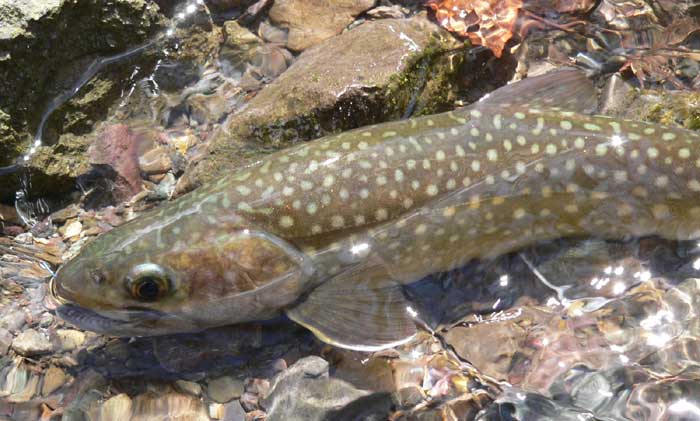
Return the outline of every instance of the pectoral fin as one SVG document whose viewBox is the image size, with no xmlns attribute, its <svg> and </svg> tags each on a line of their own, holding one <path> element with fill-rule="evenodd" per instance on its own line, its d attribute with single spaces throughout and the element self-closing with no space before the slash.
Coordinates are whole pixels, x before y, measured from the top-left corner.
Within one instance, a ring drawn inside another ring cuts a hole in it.
<svg viewBox="0 0 700 421">
<path fill-rule="evenodd" d="M 416 335 L 416 326 L 411 314 L 409 304 L 404 295 L 400 284 L 390 279 L 386 270 L 379 265 L 369 269 L 350 270 L 340 274 L 317 287 L 300 303 L 286 312 L 291 319 L 307 328 L 323 341 L 338 347 L 362 351 L 375 351 L 400 345 L 411 340 Z"/>
</svg>

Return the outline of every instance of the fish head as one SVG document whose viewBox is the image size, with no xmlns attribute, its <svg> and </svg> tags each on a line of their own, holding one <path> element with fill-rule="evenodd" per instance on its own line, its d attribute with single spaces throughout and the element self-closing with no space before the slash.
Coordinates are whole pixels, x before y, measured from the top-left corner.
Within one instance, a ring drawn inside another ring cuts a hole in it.
<svg viewBox="0 0 700 421">
<path fill-rule="evenodd" d="M 57 314 L 80 328 L 116 336 L 147 336 L 198 331 L 213 327 L 269 318 L 294 301 L 302 294 L 313 272 L 310 260 L 295 247 L 281 238 L 238 221 L 225 221 L 220 224 L 202 223 L 200 215 L 193 215 L 168 223 L 161 218 L 139 219 L 104 234 L 85 246 L 79 255 L 61 267 L 51 282 L 51 293 L 58 305 Z"/>
</svg>

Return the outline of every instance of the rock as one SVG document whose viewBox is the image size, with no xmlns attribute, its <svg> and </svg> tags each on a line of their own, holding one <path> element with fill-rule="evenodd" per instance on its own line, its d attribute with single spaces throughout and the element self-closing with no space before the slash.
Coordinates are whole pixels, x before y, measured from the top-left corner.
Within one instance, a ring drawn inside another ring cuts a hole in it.
<svg viewBox="0 0 700 421">
<path fill-rule="evenodd" d="M 392 6 L 380 6 L 372 9 L 367 12 L 367 16 L 374 19 L 401 18 L 406 17 L 410 11 L 406 8 L 399 5 L 394 5 Z"/>
<path fill-rule="evenodd" d="M 244 392 L 244 381 L 228 376 L 224 376 L 209 380 L 207 384 L 207 395 L 213 400 L 220 403 L 224 403 L 240 397 Z"/>
<path fill-rule="evenodd" d="M 17 305 L 7 306 L 8 307 L 3 308 L 3 314 L 0 318 L 0 327 L 14 333 L 19 331 L 26 323 L 26 313 L 20 308 Z"/>
<path fill-rule="evenodd" d="M 353 21 L 356 16 L 374 6 L 375 0 L 276 0 L 269 13 L 270 19 L 276 24 L 289 29 L 288 48 L 294 51 L 301 51 L 318 44 L 322 41 L 340 33 L 343 29 Z"/>
<path fill-rule="evenodd" d="M 452 105 L 454 89 L 450 81 L 461 70 L 457 56 L 452 66 L 439 66 L 440 60 L 447 59 L 445 51 L 459 48 L 460 44 L 442 29 L 428 20 L 425 13 L 410 19 L 387 19 L 368 22 L 354 29 L 303 52 L 292 66 L 250 100 L 245 109 L 229 118 L 210 141 L 208 153 L 199 163 L 190 165 L 178 186 L 178 192 L 183 192 L 202 182 L 216 178 L 222 171 L 236 168 L 253 156 L 259 156 L 261 150 L 268 151 L 332 133 L 401 117 L 414 102 L 421 113 L 430 113 L 444 110 Z M 420 74 L 431 75 L 427 84 Z M 425 95 L 421 90 L 424 85 L 427 90 Z"/>
<path fill-rule="evenodd" d="M 200 396 L 202 391 L 201 385 L 195 382 L 188 381 L 184 380 L 177 380 L 174 384 L 175 388 L 183 393 L 187 393 L 194 396 Z"/>
<path fill-rule="evenodd" d="M 146 421 L 156 419 L 160 419 L 198 421 L 210 421 L 207 408 L 197 397 L 170 392 L 150 392 L 144 393 L 135 397 L 132 404 L 133 409 L 132 413 L 131 420 L 136 421 Z"/>
<path fill-rule="evenodd" d="M 524 348 L 523 344 L 527 336 L 527 332 L 516 323 L 510 320 L 499 322 L 478 324 L 468 327 L 458 325 L 450 329 L 445 336 L 445 341 L 452 346 L 459 356 L 475 365 L 483 374 L 499 379 L 507 380 L 515 355 Z"/>
<path fill-rule="evenodd" d="M 148 150 L 139 157 L 139 164 L 141 171 L 148 175 L 161 174 L 168 172 L 172 167 L 172 163 L 167 148 L 158 146 Z"/>
<path fill-rule="evenodd" d="M 222 421 L 244 421 L 246 418 L 246 413 L 239 401 L 233 401 L 228 403 L 223 406 L 223 414 L 219 419 Z"/>
<path fill-rule="evenodd" d="M 78 348 L 83 345 L 86 339 L 86 334 L 82 331 L 70 329 L 58 329 L 56 332 L 59 342 L 61 351 L 71 351 Z"/>
<path fill-rule="evenodd" d="M 96 143 L 89 147 L 90 164 L 103 167 L 115 173 L 115 189 L 113 193 L 117 200 L 127 200 L 140 191 L 142 182 L 140 173 L 136 139 L 129 127 L 123 124 L 116 124 L 106 128 L 97 139 Z"/>
<path fill-rule="evenodd" d="M 12 334 L 6 329 L 0 327 L 0 356 L 6 355 L 10 347 L 13 340 Z"/>
<path fill-rule="evenodd" d="M 36 152 L 26 164 L 32 182 L 31 197 L 48 196 L 54 195 L 72 190 L 75 186 L 76 179 L 87 172 L 90 168 L 87 153 L 88 147 L 92 140 L 92 135 L 78 136 L 68 133 L 60 137 L 57 143 L 49 147 L 39 147 Z M 12 193 L 16 190 L 16 186 L 7 183 L 6 187 L 11 187 Z M 3 183 L 0 183 L 0 198 L 3 194 Z"/>
<path fill-rule="evenodd" d="M 280 420 L 312 420 L 331 419 L 331 415 L 364 396 L 368 396 L 369 392 L 356 389 L 350 384 L 344 381 L 328 377 L 328 362 L 319 357 L 311 356 L 300 359 L 287 370 L 277 375 L 273 380 L 269 394 L 262 400 L 261 404 L 267 411 L 269 421 Z"/>
<path fill-rule="evenodd" d="M 108 399 L 100 408 L 100 420 L 126 420 L 131 418 L 132 412 L 132 401 L 127 394 L 122 393 Z"/>
<path fill-rule="evenodd" d="M 244 392 L 240 398 L 239 401 L 241 405 L 246 412 L 250 412 L 259 409 L 259 398 L 256 394 L 248 392 Z"/>
<path fill-rule="evenodd" d="M 243 89 L 250 90 L 259 89 L 261 84 L 270 82 L 286 70 L 293 60 L 293 56 L 287 50 L 276 45 L 267 45 L 254 34 L 234 21 L 227 21 L 224 26 L 225 42 L 220 52 L 219 57 L 225 73 L 230 77 L 242 79 L 239 84 Z M 273 37 L 280 37 L 279 32 L 267 28 L 274 28 L 269 25 L 263 26 L 261 23 L 261 30 L 265 30 L 266 34 Z"/>
<path fill-rule="evenodd" d="M 26 356 L 31 356 L 46 353 L 52 351 L 52 345 L 48 338 L 44 334 L 40 333 L 33 329 L 29 329 L 22 332 L 12 341 L 12 349 L 21 355 Z"/>
<path fill-rule="evenodd" d="M 25 1 L 4 1 L 0 3 L 0 166 L 7 165 L 29 148 L 39 118 L 49 102 L 71 88 L 94 58 L 108 56 L 126 51 L 131 46 L 140 44 L 164 26 L 165 20 L 153 2 L 142 0 L 98 0 L 90 2 L 79 2 L 59 0 L 29 0 Z M 73 134 L 81 134 L 106 112 L 110 102 L 119 97 L 129 80 L 132 67 L 115 65 L 106 69 L 78 93 L 78 97 L 88 101 L 74 101 L 69 107 L 60 107 L 50 119 L 46 133 L 53 143 L 56 139 L 55 127 L 60 126 L 62 132 L 74 130 Z M 0 197 L 10 195 L 17 186 L 18 178 L 14 177 L 0 184 Z M 37 172 L 42 173 L 42 165 L 36 165 Z"/>
<path fill-rule="evenodd" d="M 61 369 L 55 366 L 51 366 L 45 371 L 41 388 L 41 394 L 44 396 L 48 396 L 61 387 L 65 384 L 68 379 L 68 377 L 65 372 Z"/>
<path fill-rule="evenodd" d="M 83 228 L 82 223 L 77 219 L 75 219 L 70 221 L 65 225 L 59 228 L 59 233 L 65 238 L 70 238 L 79 236 Z"/>
<path fill-rule="evenodd" d="M 700 130 L 700 93 L 696 91 L 669 91 L 648 89 L 648 90 L 638 90 L 628 93 L 626 102 L 620 101 L 620 108 L 610 110 L 610 115 L 657 123 L 669 126 L 681 127 L 692 130 Z"/>
</svg>

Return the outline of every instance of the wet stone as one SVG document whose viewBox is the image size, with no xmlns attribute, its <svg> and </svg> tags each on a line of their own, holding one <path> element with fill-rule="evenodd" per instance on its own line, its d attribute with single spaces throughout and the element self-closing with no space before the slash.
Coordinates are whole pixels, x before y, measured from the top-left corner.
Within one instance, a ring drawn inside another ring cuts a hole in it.
<svg viewBox="0 0 700 421">
<path fill-rule="evenodd" d="M 261 402 L 261 406 L 268 412 L 267 420 L 319 420 L 328 418 L 365 396 L 369 395 L 368 391 L 359 390 L 347 382 L 333 378 L 328 378 L 328 362 L 319 357 L 311 356 L 299 360 L 286 371 L 279 374 L 273 380 L 269 395 Z"/>
<path fill-rule="evenodd" d="M 223 413 L 220 420 L 225 421 L 242 421 L 246 419 L 246 413 L 239 401 L 231 401 L 223 406 Z"/>
<path fill-rule="evenodd" d="M 81 331 L 69 329 L 58 329 L 56 332 L 59 342 L 60 349 L 63 351 L 71 351 L 81 346 L 85 342 L 86 338 L 86 334 Z"/>
<path fill-rule="evenodd" d="M 13 340 L 13 337 L 11 333 L 6 329 L 0 328 L 0 355 L 5 355 L 8 351 L 11 344 Z"/>
<path fill-rule="evenodd" d="M 61 387 L 68 381 L 68 377 L 64 371 L 58 367 L 52 366 L 45 371 L 42 385 L 41 390 L 41 394 L 44 396 L 48 396 Z"/>
<path fill-rule="evenodd" d="M 25 325 L 26 321 L 26 316 L 24 311 L 20 309 L 15 306 L 9 307 L 9 306 L 3 309 L 4 314 L 0 319 L 0 327 L 6 329 L 11 332 L 17 332 Z"/>
<path fill-rule="evenodd" d="M 163 147 L 155 147 L 142 154 L 139 158 L 139 164 L 141 171 L 148 175 L 161 174 L 168 172 L 172 167 L 172 163 L 167 149 Z"/>
<path fill-rule="evenodd" d="M 248 412 L 259 409 L 259 398 L 256 394 L 249 392 L 244 392 L 240 397 L 239 401 L 243 408 Z"/>
<path fill-rule="evenodd" d="M 132 401 L 127 394 L 122 393 L 122 394 L 117 395 L 110 398 L 100 407 L 100 420 L 126 420 L 130 418 L 132 414 Z"/>
<path fill-rule="evenodd" d="M 198 396 L 202 394 L 202 386 L 198 383 L 192 382 L 185 380 L 176 380 L 174 385 L 176 389 L 183 393 L 187 393 L 193 396 Z"/>
<path fill-rule="evenodd" d="M 371 18 L 375 19 L 398 18 L 403 18 L 407 16 L 409 12 L 409 10 L 401 6 L 397 5 L 391 6 L 380 6 L 372 9 L 367 12 L 366 15 Z"/>
<path fill-rule="evenodd" d="M 213 400 L 220 403 L 225 403 L 230 401 L 233 399 L 241 397 L 244 392 L 244 383 L 242 380 L 236 379 L 230 376 L 223 376 L 208 381 L 207 386 L 207 395 Z"/>
<path fill-rule="evenodd" d="M 145 421 L 156 419 L 172 419 L 194 421 L 210 421 L 207 408 L 199 399 L 192 396 L 169 392 L 164 393 L 162 392 L 149 392 L 136 396 L 132 401 L 132 420 Z"/>
<path fill-rule="evenodd" d="M 353 21 L 356 16 L 373 6 L 375 2 L 374 0 L 276 0 L 269 13 L 271 21 L 276 24 L 289 29 L 289 35 L 287 47 L 295 51 L 301 51 L 317 44 L 326 39 L 338 34 Z"/>
<path fill-rule="evenodd" d="M 30 356 L 46 353 L 52 351 L 52 345 L 48 338 L 44 334 L 40 333 L 33 329 L 29 329 L 22 332 L 12 341 L 12 349 L 21 355 Z"/>
<path fill-rule="evenodd" d="M 40 316 L 39 322 L 39 326 L 45 328 L 50 326 L 55 320 L 54 316 L 49 313 L 45 313 Z"/>
</svg>

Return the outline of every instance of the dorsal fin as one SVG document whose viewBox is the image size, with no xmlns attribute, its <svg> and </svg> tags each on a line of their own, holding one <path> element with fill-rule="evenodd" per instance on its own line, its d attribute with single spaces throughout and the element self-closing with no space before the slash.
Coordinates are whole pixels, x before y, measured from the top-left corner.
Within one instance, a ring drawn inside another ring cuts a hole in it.
<svg viewBox="0 0 700 421">
<path fill-rule="evenodd" d="M 524 79 L 499 88 L 472 105 L 474 108 L 487 107 L 492 105 L 539 108 L 552 108 L 556 107 L 570 111 L 589 114 L 595 112 L 597 105 L 597 92 L 595 87 L 584 71 L 572 68 L 565 68 L 542 75 Z"/>
</svg>

